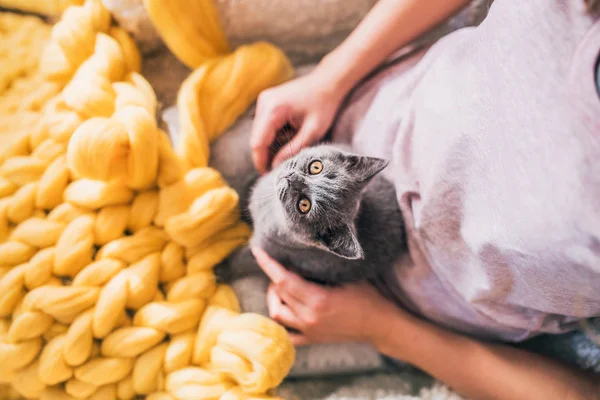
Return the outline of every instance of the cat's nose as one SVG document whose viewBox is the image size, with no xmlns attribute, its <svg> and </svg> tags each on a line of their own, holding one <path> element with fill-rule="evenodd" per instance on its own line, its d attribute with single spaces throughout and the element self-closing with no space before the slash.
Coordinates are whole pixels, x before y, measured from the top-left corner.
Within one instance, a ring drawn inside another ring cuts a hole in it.
<svg viewBox="0 0 600 400">
<path fill-rule="evenodd" d="M 288 183 L 292 184 L 300 182 L 300 177 L 296 174 L 294 172 L 290 172 L 292 173 L 286 174 L 284 178 L 288 181 Z"/>
<path fill-rule="evenodd" d="M 301 191 L 304 190 L 306 186 L 302 177 L 298 176 L 298 174 L 291 174 L 285 178 L 291 188 L 297 191 Z"/>
</svg>

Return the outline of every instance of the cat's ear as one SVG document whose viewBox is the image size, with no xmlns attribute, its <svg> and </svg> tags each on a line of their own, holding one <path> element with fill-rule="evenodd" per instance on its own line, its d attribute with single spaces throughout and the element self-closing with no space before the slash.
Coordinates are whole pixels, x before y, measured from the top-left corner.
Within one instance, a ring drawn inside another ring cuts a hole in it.
<svg viewBox="0 0 600 400">
<path fill-rule="evenodd" d="M 388 161 L 380 158 L 371 157 L 354 155 L 349 155 L 346 159 L 347 170 L 359 181 L 364 182 L 368 181 L 384 169 L 389 163 Z"/>
<path fill-rule="evenodd" d="M 337 227 L 329 229 L 319 235 L 319 241 L 327 250 L 341 257 L 352 260 L 363 259 L 364 257 L 364 252 L 352 228 L 349 224 L 343 224 Z"/>
</svg>

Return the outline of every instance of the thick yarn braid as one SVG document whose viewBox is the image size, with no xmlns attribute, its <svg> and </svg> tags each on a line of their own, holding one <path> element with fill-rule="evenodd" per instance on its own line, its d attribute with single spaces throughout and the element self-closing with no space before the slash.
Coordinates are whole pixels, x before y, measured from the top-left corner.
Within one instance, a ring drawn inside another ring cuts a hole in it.
<svg viewBox="0 0 600 400">
<path fill-rule="evenodd" d="M 0 148 L 0 380 L 11 385 L 22 397 L 48 399 L 130 399 L 143 394 L 154 399 L 194 398 L 219 399 L 269 398 L 265 393 L 279 384 L 291 366 L 295 352 L 284 329 L 265 317 L 241 313 L 232 289 L 217 284 L 211 268 L 249 237 L 248 227 L 238 222 L 236 193 L 227 187 L 217 172 L 204 166 L 191 170 L 171 148 L 168 137 L 155 125 L 156 101 L 152 87 L 137 73 L 141 61 L 134 45 L 126 34 L 110 24 L 110 16 L 98 1 L 68 8 L 59 23 L 54 26 L 38 68 L 9 79 L 2 100 L 25 120 L 16 132 L 8 122 L 1 134 L 16 136 Z M 23 103 L 18 98 L 36 85 L 43 87 Z M 233 68 L 231 79 L 247 76 L 243 70 Z"/>
<path fill-rule="evenodd" d="M 260 42 L 238 48 L 232 52 L 218 20 L 218 12 L 213 1 L 190 2 L 185 0 L 172 0 L 167 3 L 160 0 L 144 0 L 144 5 L 151 21 L 165 43 L 181 62 L 194 70 L 181 86 L 177 100 L 181 140 L 181 146 L 178 150 L 191 167 L 207 166 L 209 157 L 209 142 L 230 126 L 255 100 L 261 91 L 270 86 L 276 85 L 291 78 L 294 72 L 289 61 L 280 49 L 268 43 Z"/>
<path fill-rule="evenodd" d="M 11 9 L 18 9 L 24 11 L 51 16 L 56 16 L 61 14 L 68 6 L 75 5 L 80 5 L 84 3 L 84 0 L 0 0 L 0 7 L 3 7 Z"/>
</svg>

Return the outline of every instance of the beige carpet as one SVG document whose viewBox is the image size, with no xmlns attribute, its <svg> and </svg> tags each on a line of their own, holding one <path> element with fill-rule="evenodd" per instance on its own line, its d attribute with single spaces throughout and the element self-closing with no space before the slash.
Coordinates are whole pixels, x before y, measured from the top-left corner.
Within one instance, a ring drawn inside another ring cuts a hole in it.
<svg viewBox="0 0 600 400">
<path fill-rule="evenodd" d="M 385 373 L 369 374 L 351 377 L 339 377 L 323 379 L 305 379 L 285 382 L 278 393 L 287 400 L 403 400 L 461 400 L 462 398 L 443 384 L 433 381 L 425 375 L 412 369 L 393 373 Z"/>
</svg>

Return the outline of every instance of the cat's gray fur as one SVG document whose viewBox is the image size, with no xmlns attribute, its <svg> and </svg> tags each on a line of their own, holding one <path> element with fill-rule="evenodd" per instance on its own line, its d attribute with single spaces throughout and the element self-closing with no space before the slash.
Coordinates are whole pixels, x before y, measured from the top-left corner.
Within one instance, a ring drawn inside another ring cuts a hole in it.
<svg viewBox="0 0 600 400">
<path fill-rule="evenodd" d="M 330 284 L 337 284 L 374 278 L 388 268 L 406 251 L 403 223 L 397 203 L 393 185 L 378 174 L 388 164 L 384 160 L 356 155 L 340 144 L 322 145 L 306 149 L 260 178 L 252 165 L 249 147 L 248 129 L 237 129 L 225 135 L 212 146 L 211 165 L 219 170 L 230 185 L 240 193 L 241 212 L 253 226 L 252 244 L 260 247 L 283 265 L 310 280 Z M 229 280 L 260 272 L 247 248 L 238 250 L 231 258 L 225 276 Z M 307 196 L 311 202 L 311 209 L 306 215 L 299 212 L 297 206 L 299 196 Z M 308 175 L 308 167 L 315 159 L 323 163 L 323 171 L 316 175 Z"/>
</svg>

